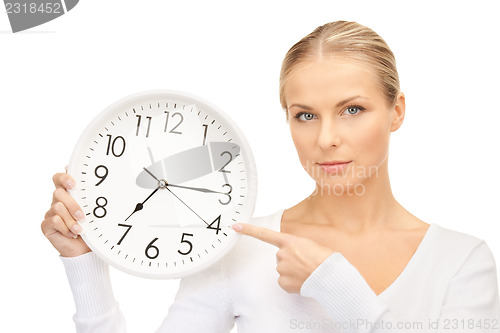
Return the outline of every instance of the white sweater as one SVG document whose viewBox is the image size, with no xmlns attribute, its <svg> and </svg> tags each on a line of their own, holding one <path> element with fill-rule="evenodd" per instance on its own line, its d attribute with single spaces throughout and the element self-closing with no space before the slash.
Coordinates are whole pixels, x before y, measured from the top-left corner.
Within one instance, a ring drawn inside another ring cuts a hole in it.
<svg viewBox="0 0 500 333">
<path fill-rule="evenodd" d="M 404 270 L 391 285 L 378 296 L 374 293 L 358 271 L 338 252 L 333 254 L 318 267 L 304 283 L 299 294 L 288 294 L 277 284 L 276 247 L 243 235 L 233 251 L 209 269 L 181 280 L 175 300 L 157 332 L 182 333 L 228 333 L 235 324 L 240 333 L 323 332 L 479 332 L 500 333 L 500 306 L 495 262 L 492 253 L 484 241 L 471 236 L 431 224 L 421 243 Z M 102 333 L 125 332 L 125 321 L 112 292 L 108 266 L 92 252 L 73 258 L 62 257 L 76 305 L 75 323 L 78 333 Z M 251 223 L 279 231 L 284 208 L 271 215 L 252 218 Z"/>
</svg>

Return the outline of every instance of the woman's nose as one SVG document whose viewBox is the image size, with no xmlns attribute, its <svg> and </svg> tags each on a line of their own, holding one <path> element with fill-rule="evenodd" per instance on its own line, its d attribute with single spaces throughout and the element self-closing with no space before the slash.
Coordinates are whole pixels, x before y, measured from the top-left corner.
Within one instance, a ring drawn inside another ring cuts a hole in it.
<svg viewBox="0 0 500 333">
<path fill-rule="evenodd" d="M 323 120 L 318 134 L 318 145 L 323 149 L 327 149 L 333 146 L 339 146 L 341 142 L 340 132 L 338 127 L 336 123 L 330 120 Z"/>
</svg>

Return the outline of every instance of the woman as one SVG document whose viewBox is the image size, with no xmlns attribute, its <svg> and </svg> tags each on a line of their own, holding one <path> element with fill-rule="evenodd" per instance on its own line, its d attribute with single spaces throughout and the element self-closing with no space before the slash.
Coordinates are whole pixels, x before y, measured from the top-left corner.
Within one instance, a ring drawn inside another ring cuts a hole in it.
<svg viewBox="0 0 500 333">
<path fill-rule="evenodd" d="M 392 195 L 388 173 L 388 151 L 390 134 L 401 126 L 405 113 L 405 97 L 400 90 L 394 57 L 384 40 L 373 31 L 354 22 L 338 21 L 321 26 L 293 46 L 286 55 L 280 77 L 280 98 L 301 163 L 316 183 L 316 189 L 310 196 L 294 206 L 265 217 L 253 218 L 250 224 L 234 224 L 233 229 L 246 235 L 232 252 L 207 271 L 182 279 L 175 301 L 158 332 L 228 332 L 236 321 L 239 332 L 285 332 L 297 330 L 305 332 L 500 332 L 500 309 L 495 261 L 487 245 L 480 239 L 421 221 L 401 206 Z M 77 310 L 74 320 L 80 332 L 121 332 L 125 330 L 124 319 L 112 294 L 107 265 L 94 255 L 77 235 L 80 231 L 77 224 L 79 208 L 66 191 L 75 183 L 69 174 L 56 174 L 53 205 L 42 223 L 43 232 L 61 254 L 75 299 Z"/>
</svg>

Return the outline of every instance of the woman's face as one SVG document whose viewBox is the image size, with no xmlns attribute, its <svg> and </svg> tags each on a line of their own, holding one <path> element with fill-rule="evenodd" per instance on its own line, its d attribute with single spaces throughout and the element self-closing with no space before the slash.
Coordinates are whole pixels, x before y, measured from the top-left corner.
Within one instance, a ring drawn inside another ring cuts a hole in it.
<svg viewBox="0 0 500 333">
<path fill-rule="evenodd" d="M 400 127 L 404 116 L 404 96 L 398 101 L 399 106 L 391 108 L 387 104 L 374 75 L 368 68 L 357 63 L 340 58 L 323 58 L 318 60 L 300 63 L 289 76 L 284 91 L 288 112 L 291 133 L 301 164 L 322 190 L 327 190 L 332 194 L 342 194 L 346 190 L 359 192 L 367 178 L 381 176 L 380 166 L 387 162 L 390 133 Z M 351 162 L 342 170 L 337 172 L 326 171 L 318 164 L 333 161 Z"/>
</svg>

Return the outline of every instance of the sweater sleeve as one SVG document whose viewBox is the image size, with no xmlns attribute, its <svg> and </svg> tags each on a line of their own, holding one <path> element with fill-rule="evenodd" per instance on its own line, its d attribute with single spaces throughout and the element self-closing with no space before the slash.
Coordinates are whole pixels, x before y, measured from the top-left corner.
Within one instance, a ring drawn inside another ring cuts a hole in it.
<svg viewBox="0 0 500 333">
<path fill-rule="evenodd" d="M 77 257 L 60 257 L 64 265 L 75 303 L 76 312 L 73 318 L 78 333 L 126 333 L 125 320 L 113 295 L 109 271 L 109 266 L 99 258 L 92 251 Z"/>
<path fill-rule="evenodd" d="M 234 317 L 231 313 L 229 299 L 226 289 L 227 284 L 224 280 L 219 263 L 213 267 L 196 274 L 181 279 L 179 288 L 174 302 L 171 306 L 168 314 L 157 332 L 170 333 L 191 333 L 203 331 L 209 333 L 225 333 L 230 331 L 234 324 Z M 64 265 L 75 303 L 76 312 L 73 318 L 78 333 L 126 333 L 125 319 L 113 294 L 108 265 L 92 252 L 76 257 L 60 257 Z"/>
<path fill-rule="evenodd" d="M 312 297 L 318 301 L 333 320 L 342 324 L 346 328 L 345 332 L 373 333 L 394 332 L 393 328 L 399 320 L 393 316 L 389 307 L 376 295 L 353 265 L 339 252 L 333 254 L 320 265 L 303 284 L 300 292 L 302 296 Z M 461 268 L 450 282 L 447 293 L 442 305 L 440 322 L 438 328 L 435 332 L 500 332 L 499 324 L 500 308 L 495 263 L 490 250 L 483 242 L 472 251 Z M 455 320 L 459 326 L 452 325 L 449 320 Z M 470 320 L 474 320 L 474 327 L 466 327 L 471 324 Z"/>
<path fill-rule="evenodd" d="M 335 252 L 322 263 L 309 277 L 303 284 L 300 291 L 301 296 L 312 297 L 318 301 L 333 320 L 342 325 L 346 332 L 374 332 L 390 332 L 390 330 L 384 330 L 383 327 L 376 328 L 372 324 L 382 319 L 393 321 L 389 308 L 377 296 L 354 266 L 339 252 Z"/>
<path fill-rule="evenodd" d="M 196 274 L 185 277 L 181 279 L 174 303 L 170 306 L 168 314 L 157 333 L 197 333 L 202 331 L 208 333 L 228 333 L 234 325 L 235 319 L 232 310 L 232 304 L 228 295 L 227 287 L 227 283 L 221 267 L 222 263 L 220 262 L 215 265 Z"/>
<path fill-rule="evenodd" d="M 483 240 L 471 252 L 451 281 L 445 296 L 444 303 L 441 310 L 439 326 L 443 331 L 449 332 L 456 328 L 456 332 L 485 332 L 496 333 L 500 332 L 500 306 L 496 265 L 492 252 Z"/>
</svg>

